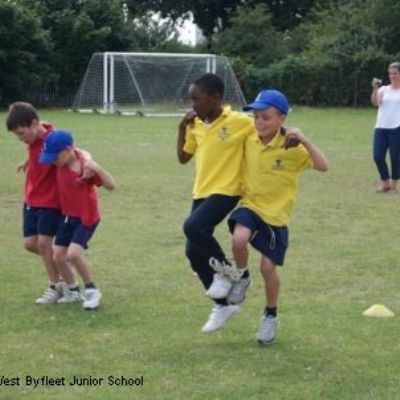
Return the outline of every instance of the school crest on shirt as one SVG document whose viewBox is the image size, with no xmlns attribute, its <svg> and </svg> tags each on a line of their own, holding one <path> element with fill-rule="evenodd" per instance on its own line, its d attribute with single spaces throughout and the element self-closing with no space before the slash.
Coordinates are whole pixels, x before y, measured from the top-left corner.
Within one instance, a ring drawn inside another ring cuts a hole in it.
<svg viewBox="0 0 400 400">
<path fill-rule="evenodd" d="M 227 127 L 222 127 L 219 132 L 218 137 L 223 141 L 227 140 L 229 137 L 229 133 Z"/>
<path fill-rule="evenodd" d="M 277 170 L 281 170 L 285 168 L 284 164 L 282 159 L 276 159 L 273 164 L 272 167 L 272 169 Z"/>
</svg>

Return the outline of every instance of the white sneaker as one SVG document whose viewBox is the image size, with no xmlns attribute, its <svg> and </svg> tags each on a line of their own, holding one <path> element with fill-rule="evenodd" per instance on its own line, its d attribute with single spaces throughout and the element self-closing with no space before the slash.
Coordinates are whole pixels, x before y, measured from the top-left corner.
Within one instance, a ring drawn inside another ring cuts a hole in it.
<svg viewBox="0 0 400 400">
<path fill-rule="evenodd" d="M 223 327 L 226 322 L 232 317 L 240 313 L 240 307 L 235 305 L 230 305 L 226 306 L 217 304 L 215 304 L 212 309 L 211 313 L 207 322 L 202 328 L 202 333 L 209 333 L 217 330 Z"/>
<path fill-rule="evenodd" d="M 68 290 L 68 286 L 65 281 L 58 281 L 60 282 L 56 283 L 56 289 L 58 293 L 60 298 L 63 297 Z"/>
<path fill-rule="evenodd" d="M 215 273 L 213 277 L 213 281 L 211 285 L 207 291 L 206 290 L 206 295 L 214 299 L 221 299 L 227 297 L 229 292 L 231 291 L 233 284 L 233 282 L 226 276 L 222 275 L 219 273 Z"/>
<path fill-rule="evenodd" d="M 242 303 L 245 299 L 247 289 L 251 286 L 251 282 L 250 278 L 242 278 L 237 282 L 233 283 L 233 285 L 231 290 L 228 295 L 227 300 L 228 304 L 238 304 Z"/>
<path fill-rule="evenodd" d="M 37 304 L 53 304 L 57 303 L 58 299 L 62 296 L 58 290 L 57 285 L 55 290 L 50 287 L 47 287 L 41 297 L 37 298 L 35 302 Z"/>
<path fill-rule="evenodd" d="M 264 314 L 261 319 L 260 329 L 259 330 L 256 336 L 257 341 L 261 344 L 267 345 L 268 344 L 272 343 L 275 339 L 277 334 L 278 324 L 278 318 L 276 317 L 271 316 L 267 316 Z"/>
<path fill-rule="evenodd" d="M 89 289 L 85 289 L 85 298 L 83 304 L 83 308 L 87 310 L 91 310 L 95 309 L 100 306 L 100 301 L 102 297 L 100 290 L 97 288 L 93 288 Z"/>
<path fill-rule="evenodd" d="M 79 303 L 83 301 L 82 296 L 79 290 L 67 290 L 64 295 L 64 296 L 58 299 L 57 302 L 59 304 L 66 304 Z"/>
</svg>

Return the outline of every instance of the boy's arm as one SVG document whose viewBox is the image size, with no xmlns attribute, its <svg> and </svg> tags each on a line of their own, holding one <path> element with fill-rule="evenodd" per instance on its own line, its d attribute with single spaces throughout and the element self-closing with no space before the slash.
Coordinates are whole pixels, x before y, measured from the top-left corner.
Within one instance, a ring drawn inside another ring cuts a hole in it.
<svg viewBox="0 0 400 400">
<path fill-rule="evenodd" d="M 287 128 L 286 133 L 285 140 L 298 140 L 304 147 L 310 155 L 314 165 L 314 169 L 321 172 L 326 172 L 329 168 L 329 164 L 327 159 L 323 152 L 314 145 L 310 140 L 306 138 L 302 131 L 298 128 Z"/>
<path fill-rule="evenodd" d="M 319 149 L 307 139 L 305 139 L 305 140 L 301 142 L 306 149 L 309 153 L 312 159 L 314 165 L 314 169 L 321 172 L 326 172 L 329 168 L 329 164 L 327 159 L 323 152 Z"/>
<path fill-rule="evenodd" d="M 110 173 L 105 170 L 96 162 L 92 160 L 86 160 L 83 167 L 83 173 L 81 179 L 89 179 L 95 175 L 97 175 L 101 180 L 102 186 L 108 190 L 112 191 L 116 187 L 114 179 Z"/>
<path fill-rule="evenodd" d="M 180 163 L 183 164 L 187 163 L 193 156 L 193 154 L 186 153 L 184 150 L 186 134 L 186 127 L 191 124 L 192 124 L 196 115 L 194 111 L 189 111 L 184 117 L 180 123 L 178 128 L 177 149 L 177 156 Z"/>
</svg>

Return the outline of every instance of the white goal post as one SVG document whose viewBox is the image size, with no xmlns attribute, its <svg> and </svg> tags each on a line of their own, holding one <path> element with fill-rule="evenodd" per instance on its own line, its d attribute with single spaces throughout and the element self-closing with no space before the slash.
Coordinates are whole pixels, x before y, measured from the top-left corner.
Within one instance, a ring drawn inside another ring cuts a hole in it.
<svg viewBox="0 0 400 400">
<path fill-rule="evenodd" d="M 223 79 L 225 86 L 224 102 L 231 105 L 235 109 L 240 109 L 245 103 L 245 98 L 227 57 L 209 54 L 171 53 L 141 53 L 119 52 L 106 52 L 93 54 L 74 100 L 73 111 L 80 111 L 142 115 L 183 115 L 190 107 L 190 102 L 188 98 L 188 89 L 190 84 L 203 74 L 209 72 L 217 74 Z"/>
</svg>

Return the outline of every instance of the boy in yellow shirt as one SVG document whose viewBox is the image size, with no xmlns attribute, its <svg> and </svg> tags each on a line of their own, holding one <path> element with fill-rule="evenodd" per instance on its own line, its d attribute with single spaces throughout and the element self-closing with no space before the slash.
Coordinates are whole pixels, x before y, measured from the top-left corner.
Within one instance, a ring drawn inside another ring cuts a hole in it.
<svg viewBox="0 0 400 400">
<path fill-rule="evenodd" d="M 269 344 L 275 339 L 278 325 L 277 310 L 280 281 L 276 266 L 282 266 L 288 245 L 288 224 L 298 189 L 299 176 L 303 171 L 311 168 L 323 172 L 328 171 L 328 162 L 325 156 L 303 133 L 299 128 L 282 128 L 290 108 L 285 95 L 276 90 L 263 90 L 258 95 L 254 102 L 248 105 L 243 110 L 253 110 L 256 132 L 247 138 L 245 146 L 244 179 L 244 193 L 239 206 L 229 217 L 228 224 L 233 235 L 232 242 L 232 251 L 238 269 L 245 270 L 248 264 L 248 242 L 261 254 L 260 270 L 264 280 L 266 303 L 266 307 L 262 317 L 259 331 L 256 337 L 260 344 Z M 225 281 L 231 279 L 225 275 Z"/>
<path fill-rule="evenodd" d="M 224 84 L 221 78 L 215 74 L 207 73 L 198 78 L 189 88 L 189 95 L 192 101 L 193 110 L 187 113 L 180 123 L 177 144 L 177 154 L 179 162 L 185 164 L 195 155 L 195 179 L 193 191 L 193 200 L 191 213 L 184 224 L 184 232 L 187 238 L 186 253 L 192 267 L 207 290 L 206 294 L 214 300 L 214 305 L 208 321 L 202 328 L 202 332 L 209 333 L 221 328 L 231 317 L 239 313 L 240 309 L 235 299 L 250 283 L 248 271 L 244 274 L 234 288 L 230 281 L 222 281 L 225 286 L 229 286 L 229 291 L 224 290 L 209 291 L 213 280 L 218 282 L 222 275 L 214 273 L 213 267 L 233 268 L 227 260 L 223 251 L 213 234 L 215 227 L 233 210 L 237 203 L 242 190 L 242 169 L 245 141 L 254 130 L 253 120 L 243 113 L 232 111 L 229 106 L 223 106 Z"/>
</svg>

